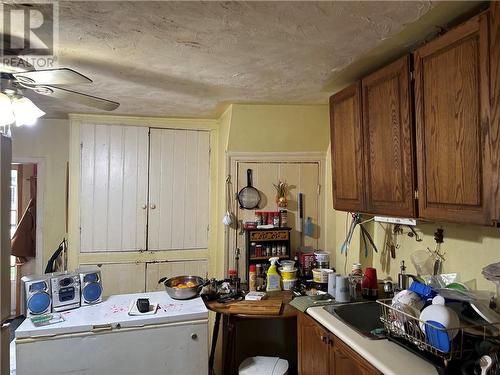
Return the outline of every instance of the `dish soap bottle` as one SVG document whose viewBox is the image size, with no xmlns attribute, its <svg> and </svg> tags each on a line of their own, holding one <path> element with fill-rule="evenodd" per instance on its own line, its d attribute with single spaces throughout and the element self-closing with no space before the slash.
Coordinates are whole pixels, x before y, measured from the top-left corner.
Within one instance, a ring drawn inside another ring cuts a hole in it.
<svg viewBox="0 0 500 375">
<path fill-rule="evenodd" d="M 277 257 L 273 257 L 269 259 L 269 260 L 271 264 L 267 272 L 267 284 L 266 291 L 270 292 L 273 291 L 281 291 L 281 278 L 277 271 L 276 264 L 276 262 L 280 259 Z"/>
</svg>

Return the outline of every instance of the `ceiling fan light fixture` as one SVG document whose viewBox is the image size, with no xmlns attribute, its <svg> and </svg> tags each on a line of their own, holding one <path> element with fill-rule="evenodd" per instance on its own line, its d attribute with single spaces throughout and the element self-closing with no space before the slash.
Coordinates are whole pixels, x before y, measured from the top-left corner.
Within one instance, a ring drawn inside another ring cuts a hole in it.
<svg viewBox="0 0 500 375">
<path fill-rule="evenodd" d="M 42 117 L 46 113 L 41 110 L 29 99 L 25 97 L 19 98 L 12 98 L 12 107 L 15 118 L 16 126 L 28 125 L 34 125 L 38 118 Z"/>
<path fill-rule="evenodd" d="M 5 94 L 1 92 L 0 93 L 0 126 L 7 126 L 15 122 L 15 119 L 12 106 L 10 97 Z"/>
</svg>

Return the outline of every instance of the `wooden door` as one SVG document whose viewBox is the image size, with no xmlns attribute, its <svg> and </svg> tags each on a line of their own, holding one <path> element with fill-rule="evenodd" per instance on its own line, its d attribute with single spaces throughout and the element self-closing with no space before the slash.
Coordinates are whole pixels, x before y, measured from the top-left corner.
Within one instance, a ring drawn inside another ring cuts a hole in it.
<svg viewBox="0 0 500 375">
<path fill-rule="evenodd" d="M 234 203 L 236 218 L 242 221 L 254 221 L 256 211 L 277 211 L 278 209 L 275 198 L 277 192 L 272 185 L 284 180 L 290 187 L 287 210 L 288 220 L 288 226 L 292 228 L 291 235 L 292 258 L 300 242 L 298 203 L 298 193 L 303 193 L 304 203 L 304 220 L 308 217 L 312 218 L 313 228 L 313 237 L 304 236 L 304 244 L 316 249 L 320 246 L 322 233 L 321 226 L 321 210 L 320 195 L 321 191 L 319 162 L 280 162 L 276 161 L 270 162 L 237 162 L 237 177 L 234 188 L 235 194 L 247 184 L 247 169 L 252 169 L 253 186 L 258 189 L 261 197 L 258 210 L 248 210 L 239 208 L 238 201 Z M 245 234 L 238 231 L 233 234 L 232 243 L 241 250 L 243 255 L 245 247 Z M 229 268 L 234 268 L 234 247 L 230 246 Z M 246 269 L 245 256 L 241 256 L 239 266 L 241 271 Z M 243 277 L 247 273 L 241 272 L 239 276 Z"/>
<path fill-rule="evenodd" d="M 174 129 L 151 129 L 150 134 L 149 213 L 148 230 L 148 250 L 193 249 L 206 249 L 208 245 L 209 199 L 209 146 L 209 131 Z"/>
<path fill-rule="evenodd" d="M 11 311 L 11 291 L 10 268 L 10 207 L 11 201 L 10 196 L 11 192 L 10 187 L 10 176 L 12 153 L 11 139 L 0 134 L 0 237 L 1 241 L 0 252 L 0 374 L 9 374 L 9 365 L 10 361 L 9 354 L 9 337 L 10 339 L 9 324 L 5 321 L 10 317 Z"/>
<path fill-rule="evenodd" d="M 410 66 L 409 56 L 406 56 L 368 76 L 362 80 L 362 96 L 365 172 L 366 212 L 384 215 L 411 217 L 415 216 L 413 149 L 410 83 Z"/>
<path fill-rule="evenodd" d="M 381 372 L 376 369 L 363 358 L 340 340 L 337 337 L 333 336 L 330 352 L 330 375 L 341 375 L 345 374 L 354 375 L 381 375 Z"/>
<path fill-rule="evenodd" d="M 83 124 L 80 129 L 81 143 L 80 194 L 80 202 L 81 252 L 118 251 L 137 251 L 146 249 L 147 187 L 148 128 L 128 126 Z"/>
<path fill-rule="evenodd" d="M 364 211 L 363 168 L 363 141 L 361 117 L 361 89 L 360 82 L 349 87 L 334 95 L 330 99 L 330 120 L 331 142 L 332 168 L 333 205 L 335 209 L 344 211 L 359 212 Z"/>
<path fill-rule="evenodd" d="M 468 223 L 478 223 L 485 224 L 490 222 L 490 190 L 492 185 L 488 154 L 484 152 L 486 148 L 485 140 L 489 131 L 488 16 L 488 15 L 483 13 L 422 47 L 415 52 L 416 117 L 419 206 L 420 217 L 426 219 Z"/>
<path fill-rule="evenodd" d="M 329 347 L 328 343 L 329 337 L 329 332 L 304 313 L 299 313 L 297 319 L 298 328 L 297 329 L 298 338 L 297 345 L 298 347 L 299 375 L 308 375 L 329 374 Z M 345 374 L 349 374 L 347 371 Z M 341 374 L 345 373 L 337 373 Z"/>
</svg>

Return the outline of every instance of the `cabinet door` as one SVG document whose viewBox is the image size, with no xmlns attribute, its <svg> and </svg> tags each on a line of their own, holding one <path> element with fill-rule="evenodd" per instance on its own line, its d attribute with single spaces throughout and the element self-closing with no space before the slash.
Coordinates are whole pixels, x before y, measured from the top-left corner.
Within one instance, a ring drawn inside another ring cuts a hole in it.
<svg viewBox="0 0 500 375">
<path fill-rule="evenodd" d="M 363 182 L 363 145 L 361 120 L 360 83 L 348 87 L 330 98 L 330 123 L 331 139 L 333 202 L 334 208 L 338 210 L 355 212 L 364 211 Z"/>
<path fill-rule="evenodd" d="M 349 347 L 336 337 L 332 335 L 332 345 L 330 351 L 330 375 L 340 375 L 344 374 L 355 375 L 381 375 L 381 373 L 358 354 L 351 349 Z"/>
<path fill-rule="evenodd" d="M 396 216 L 415 217 L 413 154 L 410 84 L 409 63 L 409 56 L 405 56 L 362 80 L 362 96 L 365 170 L 366 212 Z"/>
<path fill-rule="evenodd" d="M 489 129 L 488 21 L 487 14 L 481 14 L 417 50 L 415 54 L 416 119 L 419 204 L 420 218 L 468 223 L 490 223 L 490 190 L 492 184 L 485 142 Z"/>
<path fill-rule="evenodd" d="M 107 297 L 111 295 L 134 293 L 145 293 L 146 269 L 145 263 L 106 263 L 104 264 L 91 264 L 91 266 L 98 266 L 101 272 L 103 293 L 103 297 Z M 88 266 L 90 264 L 82 264 L 82 267 Z"/>
<path fill-rule="evenodd" d="M 493 195 L 492 214 L 494 220 L 500 224 L 500 2 L 491 2 L 490 7 L 490 61 L 491 83 L 490 89 L 491 99 L 490 104 L 491 116 L 489 140 L 490 145 L 487 149 L 490 153 L 492 169 L 492 191 Z"/>
<path fill-rule="evenodd" d="M 299 374 L 303 375 L 312 374 L 310 375 L 329 374 L 329 348 L 328 341 L 329 333 L 320 325 L 304 313 L 300 313 L 297 320 L 298 324 L 298 340 L 299 364 Z"/>
<path fill-rule="evenodd" d="M 147 186 L 148 128 L 142 127 L 106 125 L 82 124 L 80 130 L 81 143 L 80 202 L 81 252 L 114 251 L 131 251 L 144 250 L 146 246 Z"/>
<path fill-rule="evenodd" d="M 201 248 L 206 249 L 208 245 L 209 193 L 210 180 L 209 175 L 209 131 L 166 129 L 151 129 L 150 138 L 150 164 L 148 242 L 148 250 L 191 249 Z"/>
</svg>

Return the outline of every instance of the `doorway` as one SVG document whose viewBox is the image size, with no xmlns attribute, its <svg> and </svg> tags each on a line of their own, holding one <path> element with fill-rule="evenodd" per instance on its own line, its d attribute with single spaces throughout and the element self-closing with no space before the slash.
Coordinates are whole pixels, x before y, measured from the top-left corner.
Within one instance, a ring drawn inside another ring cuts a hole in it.
<svg viewBox="0 0 500 375">
<path fill-rule="evenodd" d="M 36 163 L 18 163 L 14 162 L 11 164 L 10 179 L 11 198 L 10 205 L 10 228 L 11 243 L 10 270 L 11 292 L 11 316 L 18 316 L 22 313 L 20 308 L 21 304 L 21 277 L 25 275 L 36 273 L 36 258 L 37 250 L 36 246 L 37 224 L 37 188 L 38 166 Z"/>
</svg>

